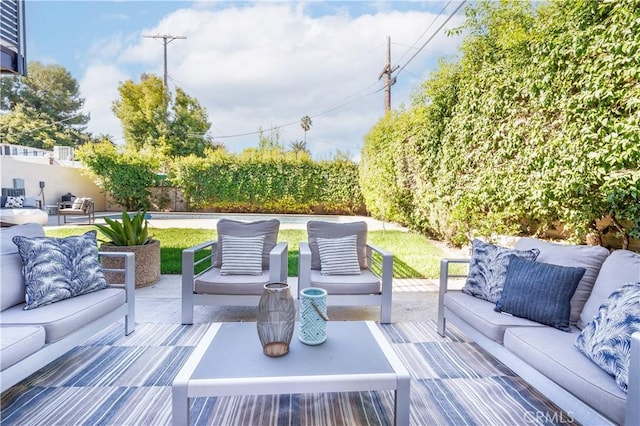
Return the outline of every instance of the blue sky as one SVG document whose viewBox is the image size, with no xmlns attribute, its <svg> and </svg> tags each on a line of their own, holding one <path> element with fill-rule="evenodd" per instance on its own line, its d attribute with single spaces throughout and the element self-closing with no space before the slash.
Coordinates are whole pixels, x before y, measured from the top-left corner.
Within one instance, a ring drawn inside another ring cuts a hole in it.
<svg viewBox="0 0 640 426">
<path fill-rule="evenodd" d="M 384 96 L 378 76 L 385 62 L 386 37 L 391 36 L 392 64 L 406 65 L 392 89 L 392 108 L 410 103 L 410 95 L 435 67 L 439 58 L 455 58 L 460 39 L 445 36 L 444 29 L 459 26 L 463 20 L 463 7 L 412 61 L 407 62 L 461 2 L 422 1 L 323 2 L 123 1 L 80 1 L 26 0 L 27 60 L 63 65 L 80 84 L 81 95 L 86 99 L 85 109 L 91 114 L 90 132 L 114 135 L 116 142 L 123 142 L 121 128 L 111 109 L 120 82 L 130 79 L 138 82 L 141 72 L 163 75 L 163 48 L 160 42 L 142 36 L 161 34 L 186 36 L 185 40 L 176 40 L 168 45 L 169 88 L 179 86 L 196 99 L 207 109 L 212 128 L 209 134 L 235 152 L 257 144 L 258 136 L 254 134 L 237 137 L 227 137 L 285 125 L 279 129 L 281 142 L 286 145 L 305 136 L 298 122 L 303 115 L 310 115 L 314 124 L 307 135 L 307 145 L 316 159 L 327 158 L 338 150 L 358 159 L 365 134 L 384 115 Z"/>
</svg>

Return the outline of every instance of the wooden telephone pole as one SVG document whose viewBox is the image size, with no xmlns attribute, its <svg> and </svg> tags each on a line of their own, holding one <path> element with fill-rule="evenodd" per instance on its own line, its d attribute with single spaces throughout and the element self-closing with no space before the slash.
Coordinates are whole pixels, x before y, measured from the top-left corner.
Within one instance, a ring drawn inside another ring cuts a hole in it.
<svg viewBox="0 0 640 426">
<path fill-rule="evenodd" d="M 186 39 L 185 36 L 161 35 L 154 35 L 152 36 L 142 36 L 145 38 L 162 39 L 164 48 L 164 77 L 163 81 L 164 83 L 164 87 L 167 88 L 167 74 L 168 76 L 167 69 L 167 45 L 171 42 L 177 39 Z"/>
<path fill-rule="evenodd" d="M 391 86 L 396 83 L 396 77 L 392 77 L 392 73 L 396 71 L 400 67 L 397 65 L 392 68 L 391 65 L 391 55 L 390 40 L 390 36 L 387 36 L 387 41 L 386 62 L 385 66 L 379 75 L 378 80 L 382 79 L 383 75 L 385 78 L 385 113 L 388 113 L 391 109 Z"/>
</svg>

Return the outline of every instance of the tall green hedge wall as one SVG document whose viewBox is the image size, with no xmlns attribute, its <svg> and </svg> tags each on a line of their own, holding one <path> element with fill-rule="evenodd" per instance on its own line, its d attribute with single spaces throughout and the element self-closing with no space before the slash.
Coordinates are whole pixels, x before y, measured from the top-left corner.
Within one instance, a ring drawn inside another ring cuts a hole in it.
<svg viewBox="0 0 640 426">
<path fill-rule="evenodd" d="M 584 240 L 588 233 L 598 238 L 604 233 L 617 234 L 624 245 L 640 235 L 640 29 L 640 1 L 567 0 L 556 2 L 531 3 L 514 1 L 473 3 L 466 11 L 466 24 L 459 30 L 465 35 L 458 62 L 443 63 L 413 96 L 411 107 L 387 115 L 367 134 L 360 167 L 360 182 L 368 210 L 375 217 L 400 221 L 413 228 L 456 243 L 465 243 L 474 236 L 508 233 L 538 233 L 558 227 L 573 240 Z"/>
<path fill-rule="evenodd" d="M 320 162 L 283 158 L 246 158 L 229 155 L 221 155 L 202 158 L 193 156 L 176 159 L 172 165 L 169 178 L 173 185 L 182 189 L 191 210 L 207 209 L 223 211 L 293 213 L 364 214 L 366 210 L 358 182 L 358 165 L 350 161 L 337 160 Z"/>
</svg>

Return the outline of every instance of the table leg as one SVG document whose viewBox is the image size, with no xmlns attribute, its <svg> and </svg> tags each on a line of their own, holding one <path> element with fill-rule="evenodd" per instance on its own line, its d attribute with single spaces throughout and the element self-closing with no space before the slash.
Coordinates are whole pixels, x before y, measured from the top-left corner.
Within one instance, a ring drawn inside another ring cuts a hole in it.
<svg viewBox="0 0 640 426">
<path fill-rule="evenodd" d="M 397 388 L 395 392 L 394 417 L 394 424 L 397 426 L 409 426 L 410 418 L 410 377 L 398 377 Z"/>
<path fill-rule="evenodd" d="M 190 420 L 190 402 L 187 393 L 187 386 L 174 385 L 172 388 L 172 425 L 177 426 L 189 426 Z"/>
</svg>

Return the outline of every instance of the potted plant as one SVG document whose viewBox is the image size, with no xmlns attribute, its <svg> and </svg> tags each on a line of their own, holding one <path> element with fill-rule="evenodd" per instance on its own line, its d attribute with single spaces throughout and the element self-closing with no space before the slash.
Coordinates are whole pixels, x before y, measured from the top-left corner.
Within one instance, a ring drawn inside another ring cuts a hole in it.
<svg viewBox="0 0 640 426">
<path fill-rule="evenodd" d="M 143 287 L 156 283 L 160 278 L 160 242 L 148 234 L 147 211 L 140 210 L 133 215 L 123 210 L 121 220 L 117 220 L 106 217 L 104 219 L 106 224 L 98 224 L 94 225 L 108 240 L 103 240 L 99 250 L 109 252 L 131 252 L 135 254 L 135 276 L 136 288 Z M 122 268 L 123 259 L 102 258 L 102 264 L 104 268 Z M 122 282 L 123 280 L 117 273 L 104 272 L 108 282 Z"/>
</svg>

